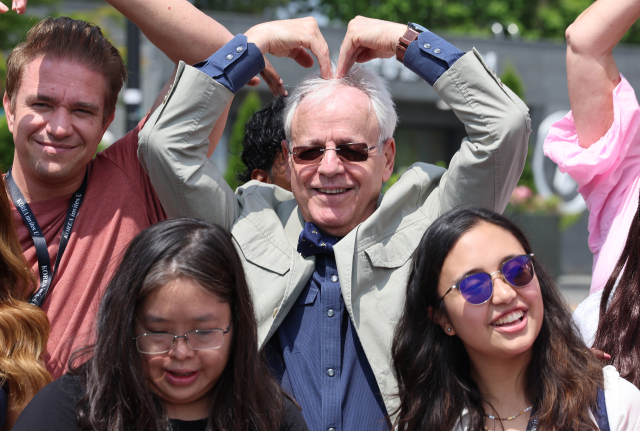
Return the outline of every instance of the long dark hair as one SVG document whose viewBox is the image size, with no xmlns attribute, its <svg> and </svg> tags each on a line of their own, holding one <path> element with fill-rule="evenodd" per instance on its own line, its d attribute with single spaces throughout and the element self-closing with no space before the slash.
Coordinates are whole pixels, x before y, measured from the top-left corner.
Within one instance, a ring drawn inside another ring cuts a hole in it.
<svg viewBox="0 0 640 431">
<path fill-rule="evenodd" d="M 86 391 L 76 408 L 81 428 L 102 431 L 130 430 L 143 431 L 169 430 L 169 419 L 160 398 L 149 389 L 143 374 L 140 355 L 132 341 L 135 311 L 149 292 L 151 287 L 181 277 L 192 279 L 222 300 L 228 303 L 232 311 L 233 347 L 225 370 L 213 389 L 209 421 L 209 428 L 220 431 L 270 431 L 279 429 L 284 415 L 282 392 L 270 373 L 258 349 L 257 330 L 252 302 L 242 266 L 229 234 L 221 228 L 195 219 L 180 218 L 164 221 L 147 228 L 132 241 L 108 286 L 99 311 L 96 344 L 75 355 L 70 362 L 71 372 L 79 375 Z M 72 367 L 87 355 L 92 355 L 86 363 L 78 367 Z"/>
<path fill-rule="evenodd" d="M 611 355 L 611 364 L 617 368 L 621 376 L 640 389 L 640 343 L 638 342 L 640 334 L 640 203 L 631 225 L 624 248 L 615 268 L 603 290 L 600 306 L 598 327 L 593 347 L 601 350 Z M 621 279 L 612 297 L 611 293 L 622 271 Z"/>
<path fill-rule="evenodd" d="M 396 330 L 392 350 L 394 370 L 398 380 L 400 405 L 397 410 L 396 427 L 400 430 L 451 430 L 465 408 L 469 410 L 469 430 L 478 431 L 484 430 L 485 414 L 482 404 L 482 394 L 470 374 L 471 363 L 462 342 L 457 336 L 447 336 L 440 326 L 429 319 L 427 310 L 437 308 L 441 303 L 437 289 L 441 271 L 445 259 L 460 237 L 481 222 L 490 223 L 506 230 L 516 238 L 528 254 L 532 251 L 524 234 L 509 219 L 488 210 L 464 208 L 450 211 L 439 218 L 428 229 L 415 253 L 409 280 L 404 311 Z M 598 430 L 588 411 L 595 405 L 598 387 L 603 387 L 603 376 L 601 367 L 577 334 L 577 330 L 559 292 L 534 255 L 533 260 L 540 286 L 544 307 L 544 317 L 540 332 L 533 345 L 531 358 L 524 375 L 526 397 L 535 403 L 539 430 Z"/>
</svg>

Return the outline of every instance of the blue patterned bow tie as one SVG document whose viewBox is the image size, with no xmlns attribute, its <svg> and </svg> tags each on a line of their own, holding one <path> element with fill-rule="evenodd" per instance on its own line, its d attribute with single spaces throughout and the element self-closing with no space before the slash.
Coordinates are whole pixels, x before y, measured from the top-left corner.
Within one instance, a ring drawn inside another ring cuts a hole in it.
<svg viewBox="0 0 640 431">
<path fill-rule="evenodd" d="M 322 233 L 312 222 L 306 222 L 303 230 L 300 235 L 297 250 L 304 257 L 320 254 L 334 254 L 333 247 L 340 239 L 340 238 L 333 237 Z"/>
</svg>

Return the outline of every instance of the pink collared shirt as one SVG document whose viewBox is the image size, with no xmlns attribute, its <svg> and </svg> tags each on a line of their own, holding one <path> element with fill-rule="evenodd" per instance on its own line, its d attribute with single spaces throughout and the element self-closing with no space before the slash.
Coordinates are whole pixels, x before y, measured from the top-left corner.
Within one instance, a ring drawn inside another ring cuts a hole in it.
<svg viewBox="0 0 640 431">
<path fill-rule="evenodd" d="M 638 206 L 638 189 L 640 185 L 640 108 L 634 91 L 626 79 L 621 76 L 621 81 L 613 91 L 614 117 L 612 126 L 602 138 L 587 149 L 580 147 L 571 111 L 552 126 L 544 144 L 544 153 L 557 164 L 562 172 L 567 172 L 579 185 L 579 191 L 585 199 L 589 212 L 589 247 L 594 255 L 593 272 L 590 295 L 602 290 L 616 265 L 624 246 L 631 223 Z"/>
</svg>

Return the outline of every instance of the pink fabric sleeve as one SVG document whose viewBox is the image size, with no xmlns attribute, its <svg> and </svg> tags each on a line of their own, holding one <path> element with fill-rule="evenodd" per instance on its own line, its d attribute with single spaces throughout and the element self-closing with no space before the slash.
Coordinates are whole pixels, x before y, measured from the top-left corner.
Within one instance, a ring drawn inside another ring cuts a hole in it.
<svg viewBox="0 0 640 431">
<path fill-rule="evenodd" d="M 619 238 L 615 247 L 608 247 L 607 260 L 614 262 L 606 264 L 608 274 L 601 274 L 608 278 L 620 254 L 630 226 L 629 211 L 631 218 L 637 208 L 637 188 L 640 171 L 640 145 L 638 134 L 640 126 L 640 108 L 633 89 L 625 78 L 621 76 L 621 81 L 612 94 L 614 106 L 614 119 L 611 127 L 601 139 L 586 149 L 580 147 L 571 111 L 552 126 L 544 144 L 545 155 L 558 164 L 560 171 L 568 173 L 579 185 L 579 191 L 585 199 L 589 212 L 589 246 L 594 255 L 594 278 L 599 255 L 605 242 L 613 234 Z M 597 289 L 592 283 L 592 292 Z"/>
</svg>

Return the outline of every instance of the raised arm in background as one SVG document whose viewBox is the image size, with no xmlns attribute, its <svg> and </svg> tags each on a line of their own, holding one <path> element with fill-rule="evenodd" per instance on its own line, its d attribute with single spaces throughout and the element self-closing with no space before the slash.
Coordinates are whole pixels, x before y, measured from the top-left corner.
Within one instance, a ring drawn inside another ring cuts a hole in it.
<svg viewBox="0 0 640 431">
<path fill-rule="evenodd" d="M 194 64 L 207 58 L 234 37 L 226 28 L 196 8 L 186 0 L 158 0 L 151 2 L 144 0 L 107 0 L 112 6 L 138 26 L 148 39 L 176 64 L 181 60 L 188 64 Z M 282 81 L 273 67 L 267 60 L 265 69 L 261 74 L 274 96 L 286 94 Z M 20 14 L 25 13 L 28 0 L 12 0 L 12 9 Z M 4 13 L 9 10 L 7 6 L 0 2 L 0 13 Z M 248 83 L 254 86 L 260 82 L 257 78 Z"/>
<path fill-rule="evenodd" d="M 106 0 L 116 9 L 140 28 L 147 38 L 175 63 L 182 61 L 191 65 L 206 59 L 233 38 L 232 34 L 222 25 L 196 8 L 186 0 L 158 0 L 151 2 L 144 0 Z M 287 94 L 279 75 L 265 57 L 265 69 L 260 73 L 274 95 Z M 224 130 L 230 103 L 209 135 L 210 144 L 206 154 L 211 157 Z M 151 113 L 160 105 L 174 79 L 173 74 L 158 96 L 151 109 Z M 259 78 L 254 78 L 248 84 L 254 86 L 259 83 Z"/>
<path fill-rule="evenodd" d="M 627 31 L 640 16 L 640 0 L 598 0 L 582 13 L 566 31 L 567 47 L 567 70 L 570 101 L 580 146 L 587 148 L 604 136 L 613 123 L 613 107 L 612 92 L 621 80 L 612 53 L 613 49 Z"/>
<path fill-rule="evenodd" d="M 206 59 L 234 37 L 224 26 L 199 10 L 186 0 L 158 0 L 151 2 L 147 0 L 107 0 L 112 6 L 137 25 L 149 40 L 175 63 L 182 61 L 188 64 L 193 64 Z M 261 74 L 274 95 L 286 94 L 280 78 L 275 70 L 267 61 L 265 69 Z M 254 81 L 248 85 L 256 85 L 258 81 Z"/>
</svg>

